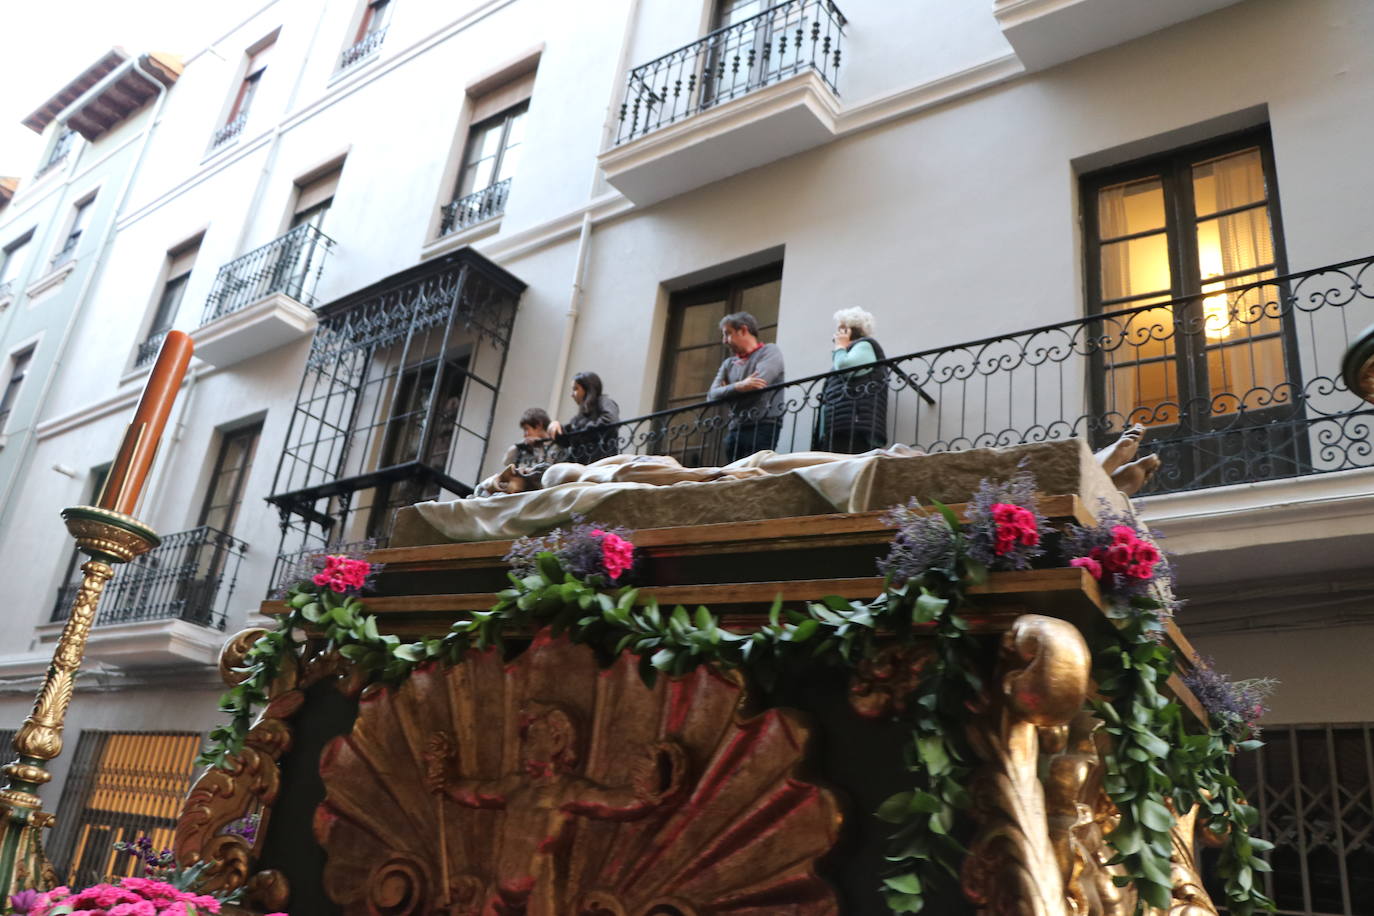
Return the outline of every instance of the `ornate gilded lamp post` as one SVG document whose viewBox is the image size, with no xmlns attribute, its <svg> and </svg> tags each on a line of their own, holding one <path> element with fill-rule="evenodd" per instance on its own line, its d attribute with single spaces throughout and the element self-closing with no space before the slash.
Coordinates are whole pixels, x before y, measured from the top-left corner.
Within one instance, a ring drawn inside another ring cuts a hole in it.
<svg viewBox="0 0 1374 916">
<path fill-rule="evenodd" d="M 1350 390 L 1370 403 L 1374 403 L 1374 324 L 1363 331 L 1359 337 L 1347 350 L 1342 365 L 1342 375 Z"/>
<path fill-rule="evenodd" d="M 167 336 L 96 506 L 71 507 L 61 514 L 79 549 L 90 558 L 82 567 L 83 578 L 32 712 L 18 731 L 14 741 L 18 759 L 3 768 L 8 780 L 0 792 L 0 891 L 6 901 L 11 893 L 30 888 L 48 889 L 58 880 L 43 851 L 41 831 L 54 823 L 54 815 L 40 810 L 39 787 L 52 778 L 45 765 L 60 754 L 63 744 L 62 729 L 101 593 L 114 574 L 113 564 L 127 562 L 158 545 L 159 536 L 132 516 L 191 355 L 192 345 L 188 335 L 172 330 Z"/>
</svg>

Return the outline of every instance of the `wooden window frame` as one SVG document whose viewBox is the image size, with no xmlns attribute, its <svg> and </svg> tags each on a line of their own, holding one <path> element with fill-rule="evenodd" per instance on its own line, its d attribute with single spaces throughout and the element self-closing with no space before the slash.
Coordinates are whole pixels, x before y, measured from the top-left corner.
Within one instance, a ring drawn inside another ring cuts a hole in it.
<svg viewBox="0 0 1374 916">
<path fill-rule="evenodd" d="M 770 282 L 782 281 L 784 262 L 780 260 L 773 263 L 675 292 L 670 295 L 667 324 L 664 338 L 658 383 L 654 401 L 654 410 L 685 409 L 690 405 L 682 404 L 670 409 L 672 380 L 680 354 L 686 350 L 703 349 L 708 345 L 681 346 L 679 340 L 686 311 L 689 307 L 723 299 L 726 304 L 721 317 L 740 311 L 744 291 Z M 761 341 L 767 331 L 776 331 L 779 321 L 759 327 Z M 720 351 L 722 361 L 726 354 L 722 345 Z M 700 403 L 706 401 L 704 391 Z"/>
<path fill-rule="evenodd" d="M 1248 269 L 1232 277 L 1267 272 L 1283 277 L 1288 271 L 1281 210 L 1281 201 L 1269 128 L 1263 125 L 1085 174 L 1080 177 L 1080 198 L 1083 232 L 1084 291 L 1089 315 L 1102 315 L 1124 299 L 1103 301 L 1101 285 L 1101 242 L 1098 215 L 1098 193 L 1105 188 L 1158 176 L 1163 186 L 1166 242 L 1171 284 L 1167 293 L 1170 300 L 1189 299 L 1188 309 L 1200 309 L 1204 287 L 1229 276 L 1202 278 L 1198 263 L 1195 208 L 1191 170 L 1196 165 L 1253 147 L 1259 148 L 1265 184 L 1274 259 L 1270 267 Z M 1169 359 L 1181 413 L 1205 391 L 1211 397 L 1206 374 L 1205 348 L 1175 334 L 1173 354 Z M 1295 330 L 1289 317 L 1282 319 L 1283 352 L 1288 375 L 1284 382 L 1294 392 L 1301 390 L 1300 364 Z M 1090 376 L 1093 410 L 1099 416 L 1105 416 L 1110 406 L 1107 402 L 1107 370 L 1100 359 L 1093 361 Z M 1199 417 L 1179 418 L 1151 429 L 1180 427 L 1186 420 L 1198 427 Z M 1116 432 L 1094 430 L 1101 442 L 1115 437 Z M 1174 317 L 1175 327 L 1196 317 L 1188 314 Z M 1143 306 L 1154 296 L 1141 293 L 1135 296 Z M 1199 423 L 1205 430 L 1212 422 L 1210 415 Z M 1197 350 L 1185 352 L 1185 345 Z"/>
</svg>

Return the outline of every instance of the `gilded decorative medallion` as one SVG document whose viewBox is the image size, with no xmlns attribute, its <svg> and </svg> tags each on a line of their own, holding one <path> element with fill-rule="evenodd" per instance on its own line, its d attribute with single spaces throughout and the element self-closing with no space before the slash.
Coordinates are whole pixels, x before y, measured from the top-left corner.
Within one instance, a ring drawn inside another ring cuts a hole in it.
<svg viewBox="0 0 1374 916">
<path fill-rule="evenodd" d="M 633 656 L 623 655 L 610 669 L 599 670 L 592 650 L 544 634 L 514 662 L 505 665 L 495 652 L 471 652 L 460 665 L 421 669 L 402 685 L 365 696 L 353 732 L 329 744 L 320 764 L 328 795 L 316 814 L 315 833 L 328 854 L 325 889 L 347 914 L 528 914 L 532 916 L 701 916 L 728 908 L 731 913 L 835 914 L 838 901 L 813 868 L 836 840 L 841 818 L 833 795 L 797 776 L 809 734 L 795 713 L 780 709 L 742 717 L 743 685 L 705 668 L 649 688 L 640 680 Z"/>
</svg>

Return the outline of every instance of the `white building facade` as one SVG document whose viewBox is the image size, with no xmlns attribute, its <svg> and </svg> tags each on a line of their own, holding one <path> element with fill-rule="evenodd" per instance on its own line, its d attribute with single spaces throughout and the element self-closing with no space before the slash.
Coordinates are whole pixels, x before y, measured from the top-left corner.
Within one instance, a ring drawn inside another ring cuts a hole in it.
<svg viewBox="0 0 1374 916">
<path fill-rule="evenodd" d="M 526 407 L 569 418 L 572 374 L 595 371 L 622 409 L 621 448 L 717 458 L 721 417 L 697 406 L 722 356 L 716 323 L 729 311 L 749 310 L 787 356 L 789 407 L 776 432 L 780 449 L 839 448 L 818 407 L 831 361 L 832 312 L 855 305 L 871 311 L 893 370 L 882 437 L 940 450 L 1080 435 L 1104 442 L 1127 422 L 1144 421 L 1166 464 L 1142 511 L 1172 539 L 1184 594 L 1196 597 L 1180 624 L 1233 675 L 1281 677 L 1263 770 L 1268 828 L 1293 834 L 1274 889 L 1291 912 L 1367 914 L 1374 892 L 1358 865 L 1374 852 L 1351 811 L 1371 812 L 1369 777 L 1339 770 L 1344 759 L 1374 760 L 1370 550 L 1374 459 L 1368 408 L 1336 382 L 1343 347 L 1374 318 L 1374 169 L 1374 6 L 1359 0 L 844 1 L 492 0 L 446 5 L 393 0 L 278 0 L 192 55 L 168 96 L 41 412 L 0 532 L 15 579 L 12 623 L 0 648 L 1 710 L 17 726 L 61 622 L 57 595 L 73 574 L 59 509 L 87 501 L 116 448 L 162 333 L 187 329 L 199 347 L 140 513 L 168 540 L 159 559 L 113 590 L 89 646 L 90 672 L 70 718 L 63 817 L 90 809 L 109 750 L 137 733 L 201 733 L 217 722 L 214 662 L 221 639 L 244 625 L 293 554 L 323 546 L 385 540 L 395 505 L 466 492 L 496 467 Z M 1358 799 L 1310 831 L 1289 795 L 1330 784 Z M 53 840 L 59 863 L 76 862 L 95 841 L 77 827 Z M 82 754 L 75 735 L 102 734 Z"/>
</svg>

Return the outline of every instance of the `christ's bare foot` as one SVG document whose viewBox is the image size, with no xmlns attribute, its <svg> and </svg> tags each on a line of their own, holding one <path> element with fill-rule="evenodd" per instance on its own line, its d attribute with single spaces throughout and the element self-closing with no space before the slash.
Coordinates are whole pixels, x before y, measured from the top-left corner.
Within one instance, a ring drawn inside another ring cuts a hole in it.
<svg viewBox="0 0 1374 916">
<path fill-rule="evenodd" d="M 1126 429 L 1117 441 L 1096 453 L 1096 458 L 1109 476 L 1113 475 L 1125 465 L 1135 459 L 1145 428 L 1142 424 L 1137 423 Z"/>
<path fill-rule="evenodd" d="M 1152 454 L 1122 466 L 1111 475 L 1113 482 L 1119 490 L 1128 496 L 1133 496 L 1141 490 L 1161 465 L 1161 460 L 1158 455 Z"/>
</svg>

